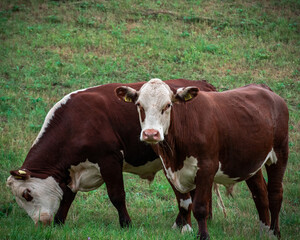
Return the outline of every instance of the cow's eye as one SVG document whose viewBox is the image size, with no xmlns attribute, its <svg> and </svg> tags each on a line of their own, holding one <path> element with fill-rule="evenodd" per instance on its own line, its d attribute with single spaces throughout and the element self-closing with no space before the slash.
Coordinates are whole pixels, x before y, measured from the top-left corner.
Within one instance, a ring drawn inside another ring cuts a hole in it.
<svg viewBox="0 0 300 240">
<path fill-rule="evenodd" d="M 32 192 L 28 189 L 25 189 L 22 195 L 23 198 L 27 201 L 32 201 L 33 198 L 30 193 Z"/>
<path fill-rule="evenodd" d="M 169 102 L 162 110 L 161 114 L 162 114 L 168 109 L 172 106 L 171 105 Z"/>
</svg>

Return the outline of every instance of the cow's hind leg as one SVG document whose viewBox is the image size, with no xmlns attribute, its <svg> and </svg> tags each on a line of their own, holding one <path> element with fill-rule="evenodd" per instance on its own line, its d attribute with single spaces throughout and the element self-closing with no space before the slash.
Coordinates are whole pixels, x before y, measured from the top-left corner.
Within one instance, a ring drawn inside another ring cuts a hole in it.
<svg viewBox="0 0 300 240">
<path fill-rule="evenodd" d="M 131 220 L 128 213 L 125 202 L 125 194 L 123 178 L 122 171 L 122 163 L 116 159 L 115 158 L 111 158 L 103 159 L 102 157 L 100 164 L 99 163 L 100 167 L 101 174 L 105 183 L 106 183 L 107 191 L 110 199 L 113 205 L 114 205 L 118 212 L 120 225 L 122 227 L 127 227 L 131 224 Z"/>
<path fill-rule="evenodd" d="M 280 239 L 279 219 L 279 215 L 281 207 L 283 196 L 283 185 L 282 187 L 283 178 L 287 163 L 288 157 L 288 141 L 285 142 L 284 147 L 278 148 L 274 148 L 275 154 L 276 152 L 277 162 L 270 165 L 266 165 L 266 168 L 268 176 L 268 183 L 267 190 L 268 188 L 269 207 L 271 215 L 271 222 L 270 229 L 273 230 L 274 234 Z"/>
<path fill-rule="evenodd" d="M 260 169 L 256 174 L 247 180 L 246 181 L 247 184 L 250 190 L 258 212 L 262 227 L 266 227 L 269 229 L 270 225 L 269 208 L 269 202 L 268 197 L 267 186 L 261 171 Z"/>
</svg>

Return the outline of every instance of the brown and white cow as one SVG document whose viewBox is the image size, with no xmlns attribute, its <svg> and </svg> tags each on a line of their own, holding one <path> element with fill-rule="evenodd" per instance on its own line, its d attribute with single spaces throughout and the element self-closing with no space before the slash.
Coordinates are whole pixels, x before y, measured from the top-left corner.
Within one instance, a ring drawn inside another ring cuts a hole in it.
<svg viewBox="0 0 300 240">
<path fill-rule="evenodd" d="M 142 130 L 140 136 L 141 141 L 152 143 L 152 147 L 162 160 L 166 175 L 179 192 L 192 194 L 192 210 L 198 223 L 200 239 L 208 239 L 207 220 L 213 182 L 223 184 L 229 188 L 235 183 L 245 180 L 251 192 L 256 205 L 261 223 L 280 238 L 279 221 L 279 214 L 283 196 L 282 182 L 288 158 L 288 110 L 284 100 L 264 85 L 251 85 L 220 93 L 214 92 L 202 92 L 195 86 L 176 88 L 158 79 L 153 79 L 142 86 L 139 91 L 126 87 L 120 87 L 115 90 L 120 99 L 129 99 L 137 106 Z M 268 176 L 268 185 L 264 180 L 261 169 L 265 165 Z M 271 214 L 271 222 L 269 215 L 269 210 Z"/>
<path fill-rule="evenodd" d="M 24 208 L 35 223 L 42 222 L 47 225 L 54 219 L 56 223 L 64 223 L 70 206 L 75 196 L 78 191 L 89 191 L 97 188 L 105 182 L 110 200 L 118 211 L 120 224 L 123 227 L 128 225 L 131 221 L 126 208 L 122 171 L 133 173 L 145 179 L 152 180 L 157 172 L 162 168 L 161 162 L 150 146 L 139 141 L 140 126 L 135 107 L 120 102 L 114 93 L 114 89 L 122 84 L 108 84 L 70 93 L 53 106 L 47 115 L 41 130 L 33 144 L 21 168 L 11 172 L 11 176 L 7 179 L 7 184 L 11 189 L 19 205 Z M 179 206 L 179 213 L 174 226 L 182 226 L 182 231 L 191 230 L 190 224 L 191 200 L 189 194 L 181 194 L 174 188 Z M 195 85 L 204 91 L 215 91 L 214 87 L 204 81 L 193 81 L 179 79 L 167 81 L 172 87 Z M 136 83 L 126 85 L 138 90 L 144 83 Z"/>
</svg>

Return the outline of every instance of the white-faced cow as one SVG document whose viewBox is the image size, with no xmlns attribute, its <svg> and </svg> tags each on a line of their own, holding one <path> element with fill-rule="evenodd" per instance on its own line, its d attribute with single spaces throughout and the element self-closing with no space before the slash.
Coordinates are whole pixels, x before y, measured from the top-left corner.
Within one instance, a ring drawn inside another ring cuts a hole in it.
<svg viewBox="0 0 300 240">
<path fill-rule="evenodd" d="M 41 131 L 32 146 L 21 168 L 10 172 L 11 176 L 7 179 L 7 184 L 11 189 L 19 205 L 24 208 L 35 223 L 41 222 L 45 224 L 51 223 L 54 217 L 55 223 L 64 223 L 70 206 L 77 192 L 94 190 L 105 182 L 110 200 L 118 211 L 120 225 L 123 227 L 128 225 L 131 221 L 126 208 L 122 171 L 133 173 L 145 179 L 153 180 L 154 176 L 162 167 L 161 162 L 150 146 L 139 141 L 140 126 L 135 107 L 120 102 L 114 93 L 114 89 L 122 84 L 108 84 L 71 93 L 54 105 L 47 115 Z M 190 224 L 191 200 L 189 194 L 181 194 L 174 188 L 179 206 L 179 213 L 174 226 L 181 226 L 183 231 L 191 229 Z M 215 91 L 214 87 L 204 81 L 193 81 L 179 79 L 167 81 L 172 87 L 195 85 L 204 91 Z M 139 89 L 143 83 L 127 84 L 133 89 Z"/>
<path fill-rule="evenodd" d="M 282 182 L 288 158 L 288 110 L 284 100 L 273 92 L 266 85 L 251 85 L 220 93 L 214 92 L 202 92 L 195 86 L 176 88 L 158 79 L 153 79 L 142 86 L 139 91 L 126 87 L 120 87 L 115 90 L 120 99 L 129 99 L 137 106 L 142 130 L 140 136 L 141 141 L 151 143 L 154 150 L 161 158 L 167 177 L 181 193 L 192 193 L 192 211 L 198 223 L 200 239 L 208 239 L 207 220 L 213 182 L 219 183 L 229 187 L 238 182 L 245 180 L 251 192 L 256 205 L 261 223 L 267 227 L 280 238 L 279 221 L 279 214 L 283 195 Z M 265 165 L 268 176 L 268 185 L 264 180 L 261 169 Z M 271 214 L 271 222 L 269 215 L 269 210 Z"/>
</svg>

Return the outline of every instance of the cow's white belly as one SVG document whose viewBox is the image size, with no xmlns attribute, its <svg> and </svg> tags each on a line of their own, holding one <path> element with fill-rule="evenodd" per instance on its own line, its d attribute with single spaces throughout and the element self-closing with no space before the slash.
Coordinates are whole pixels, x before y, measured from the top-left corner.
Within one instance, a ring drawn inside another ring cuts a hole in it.
<svg viewBox="0 0 300 240">
<path fill-rule="evenodd" d="M 225 185 L 223 186 L 228 186 L 236 183 L 236 182 L 239 178 L 240 177 L 235 178 L 231 178 L 221 170 L 221 164 L 219 161 L 219 168 L 216 174 L 215 173 L 214 182 L 217 183 Z"/>
<path fill-rule="evenodd" d="M 177 190 L 182 193 L 186 193 L 191 191 L 195 189 L 196 185 L 195 184 L 195 177 L 199 168 L 198 168 L 197 164 L 198 162 L 196 158 L 192 156 L 188 157 L 184 160 L 184 164 L 182 168 L 181 169 L 174 172 L 169 167 L 168 170 L 165 166 L 164 161 L 160 155 L 160 157 L 166 173 L 167 178 L 169 179 Z"/>
<path fill-rule="evenodd" d="M 81 191 L 86 192 L 96 189 L 101 186 L 104 182 L 102 178 L 98 164 L 92 163 L 87 160 L 86 161 L 79 164 L 80 165 L 74 166 L 72 165 L 70 169 L 69 169 L 71 180 L 71 181 L 68 186 L 73 192 Z"/>
<path fill-rule="evenodd" d="M 148 162 L 144 165 L 136 167 L 135 167 L 131 165 L 125 161 L 123 163 L 123 171 L 126 172 L 135 174 L 140 176 L 142 179 L 146 179 L 150 181 L 153 181 L 155 175 L 158 171 L 162 169 L 162 165 L 160 160 L 159 158 L 157 159 L 153 160 L 155 161 Z"/>
<path fill-rule="evenodd" d="M 221 169 L 221 164 L 219 161 L 219 168 L 214 178 L 214 182 L 221 184 L 222 184 L 225 186 L 229 186 L 236 183 L 240 178 L 238 177 L 234 178 L 230 178 L 230 176 L 224 173 Z M 251 173 L 250 172 L 248 177 L 251 177 L 254 176 L 266 163 L 268 166 L 272 164 L 276 164 L 277 160 L 277 158 L 273 148 L 272 149 L 267 155 L 265 159 L 262 163 L 254 172 Z"/>
</svg>

